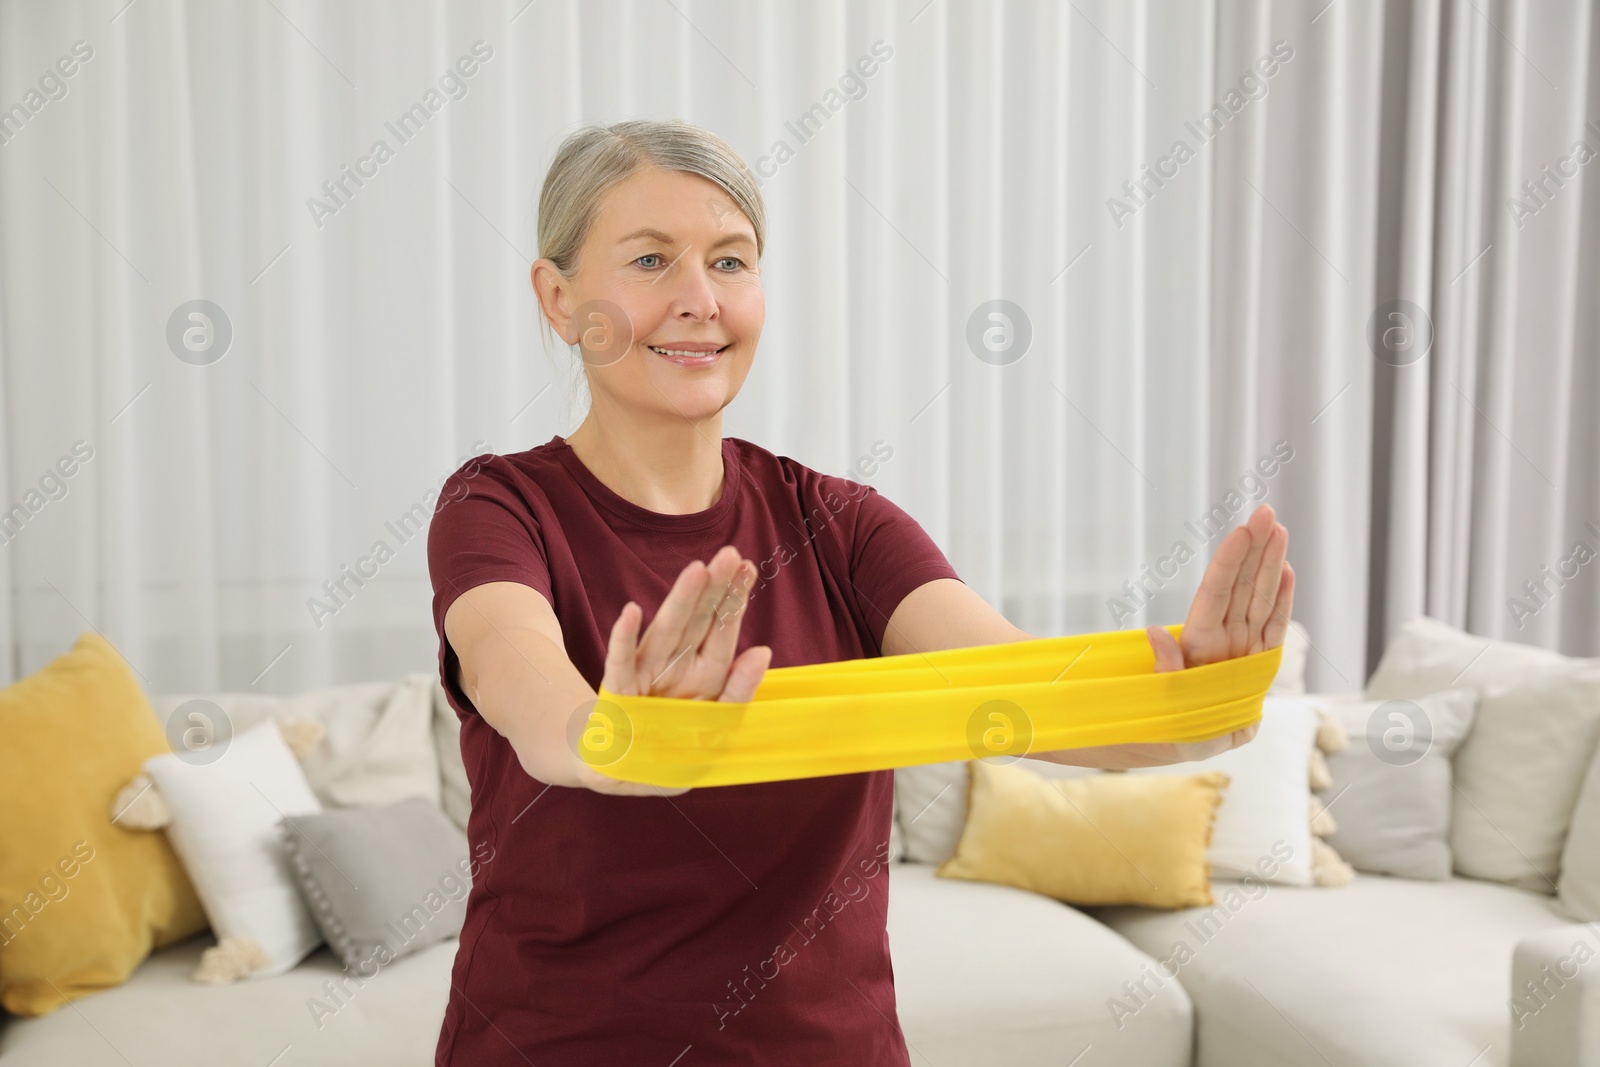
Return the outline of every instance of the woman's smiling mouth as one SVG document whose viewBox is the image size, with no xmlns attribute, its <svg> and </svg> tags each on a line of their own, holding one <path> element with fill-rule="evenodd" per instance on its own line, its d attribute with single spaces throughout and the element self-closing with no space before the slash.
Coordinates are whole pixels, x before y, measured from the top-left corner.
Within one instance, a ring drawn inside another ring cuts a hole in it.
<svg viewBox="0 0 1600 1067">
<path fill-rule="evenodd" d="M 648 345 L 649 349 L 667 360 L 681 366 L 692 367 L 702 367 L 712 364 L 730 345 L 717 345 L 706 343 L 688 343 L 666 346 Z"/>
</svg>

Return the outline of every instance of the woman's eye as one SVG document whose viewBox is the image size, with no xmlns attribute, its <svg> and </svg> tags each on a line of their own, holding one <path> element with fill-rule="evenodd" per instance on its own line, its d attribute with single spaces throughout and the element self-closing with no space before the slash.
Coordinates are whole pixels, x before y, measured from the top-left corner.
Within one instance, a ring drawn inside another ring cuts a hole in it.
<svg viewBox="0 0 1600 1067">
<path fill-rule="evenodd" d="M 659 253 L 649 253 L 636 258 L 635 264 L 647 270 L 654 270 L 662 267 L 665 262 L 665 257 Z M 725 272 L 731 272 L 739 270 L 745 266 L 743 260 L 735 256 L 724 256 L 715 261 L 716 269 Z"/>
</svg>

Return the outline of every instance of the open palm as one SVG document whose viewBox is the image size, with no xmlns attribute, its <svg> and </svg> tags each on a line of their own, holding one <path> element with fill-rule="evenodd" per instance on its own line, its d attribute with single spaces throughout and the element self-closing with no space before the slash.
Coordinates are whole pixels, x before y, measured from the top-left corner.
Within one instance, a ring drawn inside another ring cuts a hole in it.
<svg viewBox="0 0 1600 1067">
<path fill-rule="evenodd" d="M 1293 602 L 1294 574 L 1286 560 L 1288 532 L 1265 503 L 1253 513 L 1247 523 L 1235 528 L 1224 538 L 1206 570 L 1185 621 L 1180 640 L 1175 641 L 1169 632 L 1155 625 L 1146 629 L 1155 654 L 1157 671 L 1178 670 L 1255 653 L 1283 645 Z"/>
<path fill-rule="evenodd" d="M 640 640 L 637 636 L 643 610 L 633 601 L 625 605 L 612 629 L 602 685 L 614 694 L 744 702 L 750 700 L 771 658 L 771 648 L 757 645 L 734 658 L 743 614 L 757 569 L 730 545 L 716 552 L 709 566 L 696 560 L 685 567 Z"/>
<path fill-rule="evenodd" d="M 1235 528 L 1224 538 L 1206 570 L 1185 621 L 1180 641 L 1158 625 L 1145 629 L 1155 655 L 1155 672 L 1174 671 L 1276 648 L 1283 644 L 1292 608 L 1295 574 L 1286 560 L 1288 533 L 1284 526 L 1276 522 L 1272 507 L 1262 504 L 1244 525 Z M 1151 766 L 1202 760 L 1251 742 L 1258 732 L 1260 721 L 1229 734 L 1199 742 L 1131 744 L 1120 747 L 1127 766 Z"/>
<path fill-rule="evenodd" d="M 741 702 L 751 701 L 772 658 L 770 646 L 754 646 L 735 656 L 740 627 L 757 567 L 730 545 L 714 554 L 709 566 L 696 559 L 683 569 L 640 640 L 642 608 L 632 600 L 625 605 L 611 630 L 602 683 L 604 689 L 619 696 L 649 696 Z M 674 796 L 689 791 L 612 779 L 581 761 L 575 772 L 584 788 L 613 795 L 644 796 Z"/>
</svg>

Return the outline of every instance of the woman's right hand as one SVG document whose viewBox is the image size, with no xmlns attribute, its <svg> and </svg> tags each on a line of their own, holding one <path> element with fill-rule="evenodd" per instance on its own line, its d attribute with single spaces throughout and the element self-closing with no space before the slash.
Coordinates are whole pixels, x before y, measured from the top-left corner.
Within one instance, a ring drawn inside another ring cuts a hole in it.
<svg viewBox="0 0 1600 1067">
<path fill-rule="evenodd" d="M 771 660 L 770 646 L 755 646 L 734 657 L 742 619 L 757 568 L 730 544 L 717 551 L 708 566 L 697 560 L 686 565 L 640 640 L 641 607 L 632 600 L 625 605 L 611 631 L 602 684 L 610 693 L 738 702 L 751 700 Z M 688 792 L 688 787 L 672 788 L 622 781 L 607 776 L 575 755 L 580 785 L 597 792 L 613 795 L 673 796 Z"/>
</svg>

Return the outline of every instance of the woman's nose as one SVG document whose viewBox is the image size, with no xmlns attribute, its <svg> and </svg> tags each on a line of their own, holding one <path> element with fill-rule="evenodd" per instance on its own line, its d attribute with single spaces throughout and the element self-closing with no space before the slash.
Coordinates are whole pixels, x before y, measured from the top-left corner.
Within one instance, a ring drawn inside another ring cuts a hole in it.
<svg viewBox="0 0 1600 1067">
<path fill-rule="evenodd" d="M 716 315 L 718 307 L 715 291 L 703 265 L 689 262 L 685 255 L 673 269 L 673 277 L 664 279 L 663 283 L 672 286 L 672 314 L 700 319 L 709 319 Z"/>
</svg>

